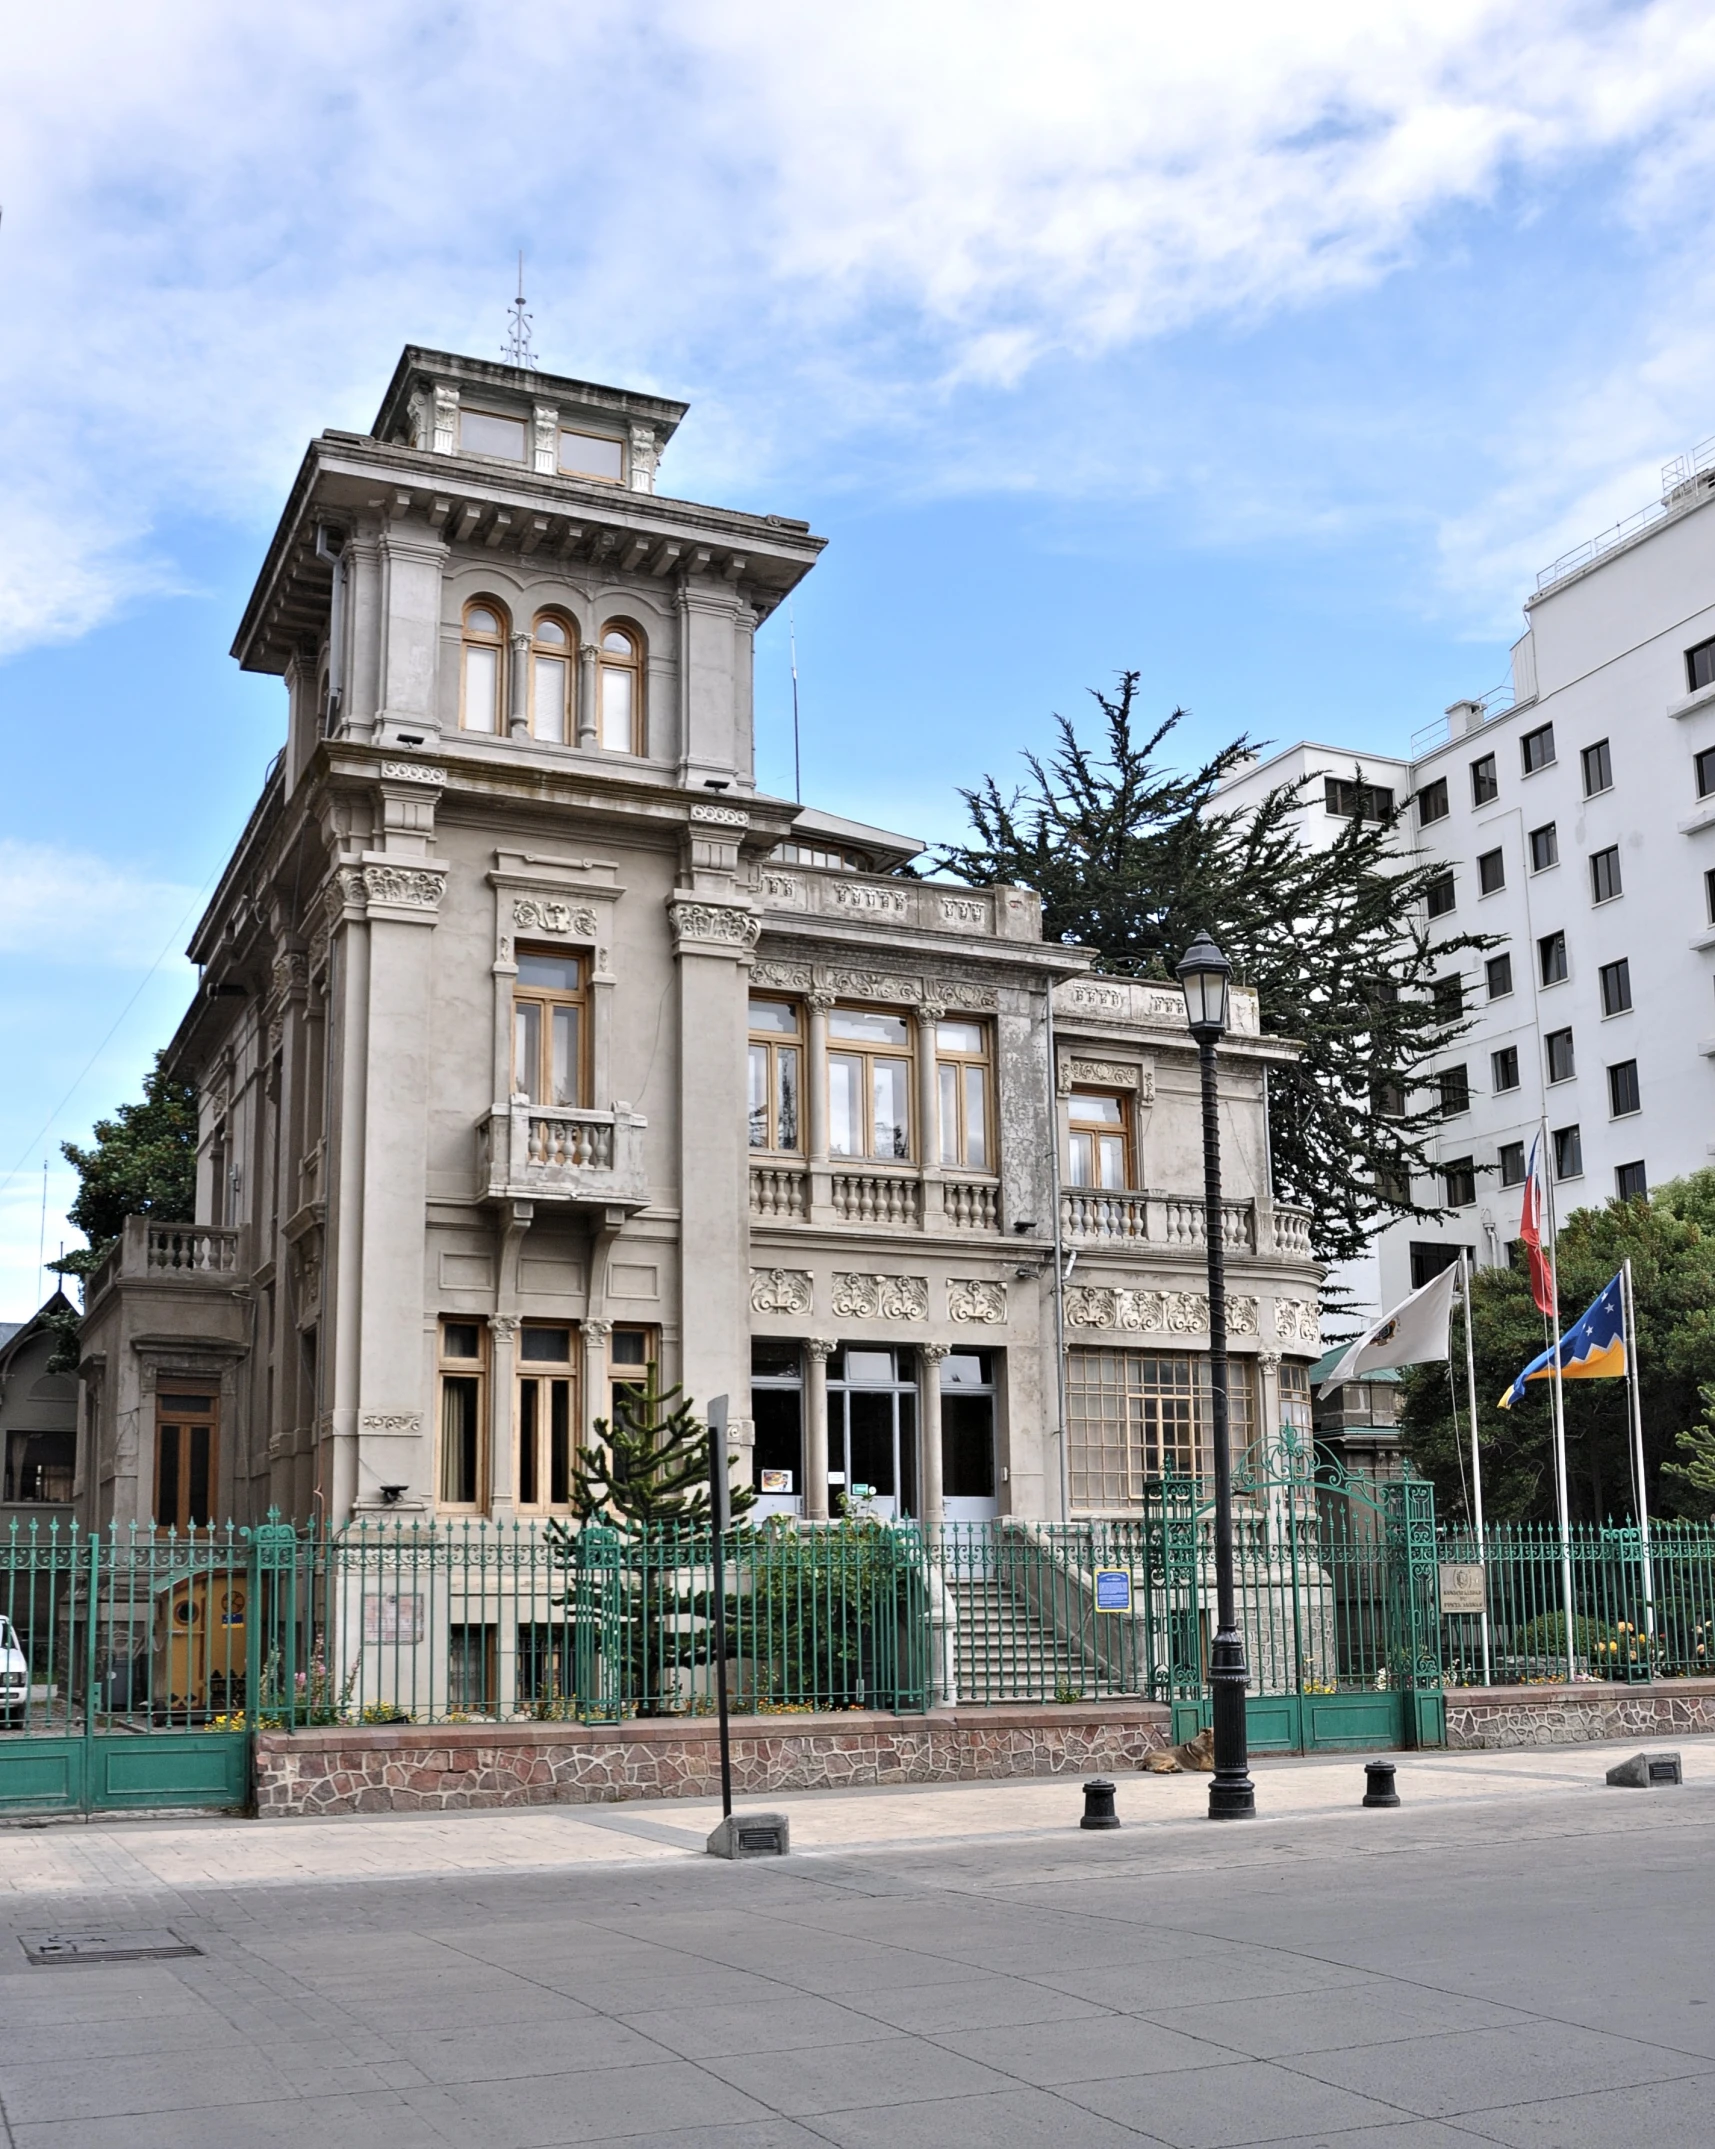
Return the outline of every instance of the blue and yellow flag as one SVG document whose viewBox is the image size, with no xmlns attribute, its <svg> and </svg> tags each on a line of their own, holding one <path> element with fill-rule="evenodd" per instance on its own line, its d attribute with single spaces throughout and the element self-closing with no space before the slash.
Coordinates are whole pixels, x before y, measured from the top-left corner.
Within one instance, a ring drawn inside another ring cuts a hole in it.
<svg viewBox="0 0 1715 2149">
<path fill-rule="evenodd" d="M 1624 1378 L 1628 1370 L 1622 1304 L 1622 1278 L 1617 1273 L 1578 1322 L 1563 1334 L 1559 1348 L 1562 1380 Z M 1539 1355 L 1519 1375 L 1500 1401 L 1500 1408 L 1509 1408 L 1523 1396 L 1527 1382 L 1551 1378 L 1555 1354 L 1552 1348 Z"/>
</svg>

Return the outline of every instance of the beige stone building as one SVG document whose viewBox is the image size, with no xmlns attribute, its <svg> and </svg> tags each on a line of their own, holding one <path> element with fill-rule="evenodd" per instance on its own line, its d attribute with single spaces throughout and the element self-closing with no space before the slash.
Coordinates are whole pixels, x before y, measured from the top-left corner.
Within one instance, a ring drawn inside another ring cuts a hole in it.
<svg viewBox="0 0 1715 2149">
<path fill-rule="evenodd" d="M 202 1097 L 197 1224 L 133 1223 L 88 1291 L 78 1501 L 88 1519 L 426 1516 L 546 1517 L 565 1502 L 572 1451 L 651 1360 L 698 1402 L 729 1395 L 735 1444 L 768 1509 L 820 1518 L 849 1500 L 928 1519 L 1128 1512 L 1151 1473 L 1202 1458 L 1208 1342 L 1196 1061 L 1176 989 L 1091 976 L 1078 952 L 1043 943 L 1036 897 L 912 877 L 915 842 L 757 791 L 752 742 L 752 638 L 822 549 L 804 522 L 680 502 L 656 487 L 682 404 L 413 347 L 404 353 L 369 435 L 327 432 L 309 445 L 233 646 L 240 664 L 284 680 L 288 737 L 191 947 L 202 982 L 170 1052 Z M 1254 1000 L 1240 991 L 1221 1063 L 1230 1315 L 1243 1437 L 1306 1415 L 1318 1285 L 1303 1215 L 1271 1200 L 1263 1102 L 1268 1065 L 1289 1048 L 1258 1037 Z"/>
</svg>

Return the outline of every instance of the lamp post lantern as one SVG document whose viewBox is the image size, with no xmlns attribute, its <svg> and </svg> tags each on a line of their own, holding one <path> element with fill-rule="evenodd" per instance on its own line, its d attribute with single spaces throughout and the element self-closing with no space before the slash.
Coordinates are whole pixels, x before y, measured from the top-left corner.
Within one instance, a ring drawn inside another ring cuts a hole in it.
<svg viewBox="0 0 1715 2149">
<path fill-rule="evenodd" d="M 1228 1361 L 1216 1056 L 1216 1044 L 1228 1027 L 1230 964 L 1206 932 L 1199 933 L 1176 970 L 1184 991 L 1190 1030 L 1199 1051 L 1203 1139 L 1213 1467 L 1215 1484 L 1215 1548 L 1218 1624 L 1210 1658 L 1215 1765 L 1207 1809 L 1212 1820 L 1255 1817 L 1255 1791 L 1248 1772 L 1246 1713 L 1248 1670 L 1235 1604 Z"/>
</svg>

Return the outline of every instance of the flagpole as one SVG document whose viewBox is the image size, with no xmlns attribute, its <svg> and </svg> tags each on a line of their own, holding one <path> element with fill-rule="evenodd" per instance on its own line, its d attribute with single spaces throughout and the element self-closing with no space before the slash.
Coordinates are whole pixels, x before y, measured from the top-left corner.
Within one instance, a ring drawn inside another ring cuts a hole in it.
<svg viewBox="0 0 1715 2149">
<path fill-rule="evenodd" d="M 1622 1263 L 1622 1305 L 1625 1327 L 1627 1370 L 1631 1419 L 1636 1512 L 1639 1530 L 1647 1641 L 1651 1648 L 1652 1660 L 1655 1635 L 1655 1613 L 1653 1597 L 1653 1569 L 1641 1419 L 1641 1387 L 1632 1264 L 1629 1256 Z"/>
<path fill-rule="evenodd" d="M 1474 1371 L 1473 1318 L 1470 1259 L 1463 1247 L 1460 1253 L 1461 1287 L 1463 1299 L 1475 1527 L 1479 1567 L 1483 1577 L 1484 1600 L 1481 1618 L 1481 1639 L 1484 1688 L 1491 1684 L 1491 1656 L 1487 1585 L 1486 1546 L 1478 1435 L 1477 1396 Z"/>
<path fill-rule="evenodd" d="M 1554 1196 L 1554 1168 L 1545 1112 L 1541 1122 L 1543 1181 L 1549 1228 L 1549 1276 L 1553 1332 L 1552 1386 L 1556 1489 L 1561 1556 L 1561 1577 L 1568 1685 L 1576 1680 L 1573 1590 L 1561 1356 L 1562 1338 L 1558 1297 L 1557 1220 Z"/>
</svg>

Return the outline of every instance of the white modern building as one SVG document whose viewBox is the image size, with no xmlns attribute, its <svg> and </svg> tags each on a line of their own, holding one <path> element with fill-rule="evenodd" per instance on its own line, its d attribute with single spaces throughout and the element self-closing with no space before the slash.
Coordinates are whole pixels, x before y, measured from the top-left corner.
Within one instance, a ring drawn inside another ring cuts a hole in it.
<svg viewBox="0 0 1715 2149">
<path fill-rule="evenodd" d="M 1347 1279 L 1357 1301 L 1387 1305 L 1466 1247 L 1482 1266 L 1503 1262 L 1517 1230 L 1520 1187 L 1532 1138 L 1545 1123 L 1559 1213 L 1630 1195 L 1707 1165 L 1715 1149 L 1715 441 L 1665 467 L 1660 501 L 1545 569 L 1525 607 L 1527 630 L 1513 648 L 1511 691 L 1453 705 L 1404 759 L 1303 743 L 1236 773 L 1220 794 L 1223 805 L 1251 804 L 1280 782 L 1308 776 L 1301 822 L 1306 842 L 1329 841 L 1345 817 L 1411 796 L 1409 824 L 1422 851 L 1446 867 L 1431 900 L 1441 928 L 1496 936 L 1497 947 L 1448 973 L 1472 1025 L 1436 1068 L 1445 1114 L 1437 1144 L 1444 1220 L 1393 1225 Z"/>
</svg>

